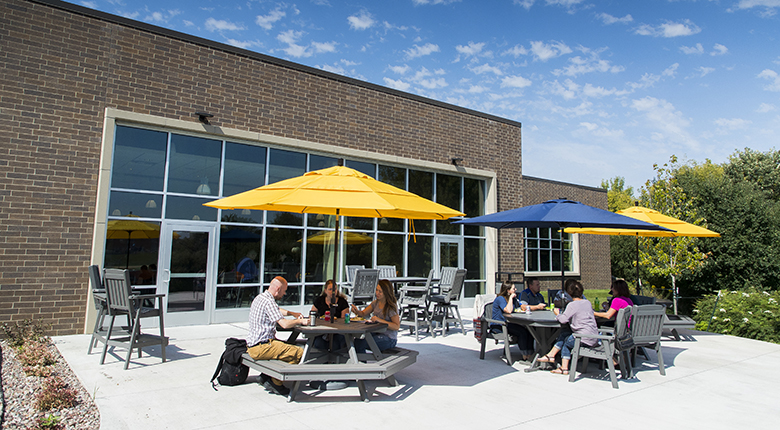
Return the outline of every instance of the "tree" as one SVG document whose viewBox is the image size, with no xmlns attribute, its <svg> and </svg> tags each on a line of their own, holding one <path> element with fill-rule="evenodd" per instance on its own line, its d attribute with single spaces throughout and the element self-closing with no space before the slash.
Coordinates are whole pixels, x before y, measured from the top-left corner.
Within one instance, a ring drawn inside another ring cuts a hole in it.
<svg viewBox="0 0 780 430">
<path fill-rule="evenodd" d="M 610 251 L 611 269 L 612 275 L 619 278 L 632 279 L 635 277 L 635 241 L 633 237 L 623 236 L 610 236 Z M 608 180 L 602 180 L 601 184 L 601 188 L 606 189 L 608 197 L 608 210 L 614 212 L 627 208 L 633 205 L 635 200 L 633 187 L 625 188 L 625 179 L 622 177 L 615 177 Z"/>
<path fill-rule="evenodd" d="M 601 184 L 601 188 L 607 190 L 608 198 L 608 210 L 614 212 L 627 208 L 633 205 L 635 200 L 633 193 L 633 187 L 625 188 L 625 179 L 622 177 L 615 177 L 608 180 L 602 180 Z"/>
<path fill-rule="evenodd" d="M 696 238 L 690 237 L 680 237 L 662 238 L 640 237 L 640 264 L 646 267 L 650 274 L 670 279 L 671 283 L 671 288 L 675 298 L 675 308 L 678 294 L 676 282 L 678 276 L 683 273 L 692 271 L 704 263 L 706 256 L 698 247 Z M 642 191 L 642 200 L 646 206 L 663 214 L 697 225 L 703 225 L 703 218 L 699 217 L 696 209 L 692 202 L 678 182 L 676 174 L 680 167 L 676 156 L 671 156 L 669 163 L 660 166 L 655 164 L 656 177 L 652 180 L 648 180 Z"/>
<path fill-rule="evenodd" d="M 748 148 L 741 152 L 738 152 L 729 157 L 729 163 L 725 165 L 724 172 L 729 178 L 735 181 L 747 181 L 752 183 L 757 189 L 767 193 L 767 197 L 775 201 L 780 200 L 780 153 L 774 150 L 763 153 L 754 151 Z"/>
</svg>

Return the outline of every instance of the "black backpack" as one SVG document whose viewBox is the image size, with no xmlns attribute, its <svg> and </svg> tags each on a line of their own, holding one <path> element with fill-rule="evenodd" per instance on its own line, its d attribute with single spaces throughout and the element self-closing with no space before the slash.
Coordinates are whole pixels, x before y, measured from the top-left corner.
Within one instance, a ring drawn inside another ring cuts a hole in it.
<svg viewBox="0 0 780 430">
<path fill-rule="evenodd" d="M 247 379 L 249 368 L 241 362 L 241 355 L 247 351 L 247 344 L 244 339 L 228 338 L 225 343 L 226 347 L 220 359 L 215 372 L 211 379 L 212 387 L 217 390 L 213 380 L 216 378 L 220 385 L 227 386 L 233 386 L 243 384 Z"/>
</svg>

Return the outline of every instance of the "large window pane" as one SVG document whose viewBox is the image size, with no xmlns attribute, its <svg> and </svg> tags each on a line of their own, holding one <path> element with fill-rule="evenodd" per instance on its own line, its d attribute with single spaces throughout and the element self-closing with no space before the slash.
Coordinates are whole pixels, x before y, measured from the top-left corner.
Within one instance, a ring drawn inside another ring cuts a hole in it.
<svg viewBox="0 0 780 430">
<path fill-rule="evenodd" d="M 466 238 L 464 241 L 464 264 L 467 271 L 467 279 L 476 279 L 481 280 L 486 279 L 484 255 L 484 249 L 485 239 L 472 239 Z"/>
<path fill-rule="evenodd" d="M 416 238 L 411 238 L 407 244 L 408 254 L 407 258 L 408 276 L 423 277 L 427 277 L 432 267 L 432 251 L 433 237 L 417 235 Z"/>
<path fill-rule="evenodd" d="M 406 190 L 406 169 L 402 168 L 380 165 L 378 169 L 378 180 L 396 187 L 403 190 Z M 380 218 L 378 224 L 378 230 L 403 232 L 405 222 L 403 219 L 393 218 Z"/>
<path fill-rule="evenodd" d="M 319 283 L 333 277 L 333 261 L 335 240 L 335 232 L 332 230 L 307 230 L 306 282 L 315 282 Z"/>
<path fill-rule="evenodd" d="M 404 248 L 405 235 L 397 234 L 378 234 L 377 249 L 377 265 L 390 265 L 395 266 L 399 276 L 403 274 Z"/>
<path fill-rule="evenodd" d="M 302 281 L 302 245 L 300 241 L 303 235 L 303 229 L 267 228 L 266 233 L 264 272 L 265 283 L 269 283 L 275 276 L 282 276 L 290 283 L 297 283 Z M 299 305 L 301 300 L 301 286 L 289 286 L 286 294 L 279 303 L 283 305 Z"/>
<path fill-rule="evenodd" d="M 262 250 L 262 228 L 236 227 L 223 225 L 220 231 L 219 260 L 219 271 L 218 284 L 248 283 L 260 284 L 259 269 L 260 254 Z"/>
<path fill-rule="evenodd" d="M 109 214 L 112 216 L 126 216 L 130 215 L 147 218 L 160 218 L 162 207 L 162 195 L 147 194 L 111 191 L 109 201 Z"/>
<path fill-rule="evenodd" d="M 170 164 L 168 182 L 168 191 L 172 192 L 213 196 L 217 197 L 218 193 L 222 141 L 196 137 L 172 134 L 171 139 Z"/>
<path fill-rule="evenodd" d="M 222 196 L 230 196 L 265 185 L 265 174 L 266 148 L 254 146 L 227 142 L 225 148 L 225 165 L 223 179 L 223 191 Z"/>
<path fill-rule="evenodd" d="M 547 272 L 560 273 L 561 269 L 560 258 L 561 237 L 558 229 L 526 229 L 525 238 L 526 271 L 537 272 Z M 572 235 L 564 232 L 563 241 L 564 255 L 563 253 L 565 271 L 569 271 L 573 270 L 573 250 Z"/>
<path fill-rule="evenodd" d="M 166 204 L 166 218 L 173 219 L 190 220 L 217 221 L 217 209 L 211 207 L 203 206 L 203 204 L 213 200 L 209 198 L 204 199 L 174 196 L 168 196 Z"/>
<path fill-rule="evenodd" d="M 130 269 L 131 281 L 134 285 L 148 285 L 156 283 L 156 266 L 158 261 L 160 222 L 141 221 L 130 217 L 122 219 L 112 219 L 107 222 L 106 245 L 103 267 L 107 268 Z"/>
<path fill-rule="evenodd" d="M 222 222 L 249 223 L 254 223 L 261 224 L 263 221 L 263 217 L 264 211 L 258 210 L 241 209 L 231 210 L 226 210 L 222 209 Z"/>
<path fill-rule="evenodd" d="M 464 178 L 464 208 L 463 212 L 470 218 L 484 215 L 484 204 L 485 200 L 484 191 L 484 181 L 467 178 Z M 484 226 L 464 225 L 464 234 L 471 236 L 484 236 Z"/>
<path fill-rule="evenodd" d="M 123 188 L 158 191 L 163 191 L 167 141 L 168 134 L 164 132 L 145 130 L 117 125 L 113 159 L 111 186 L 115 188 Z"/>
<path fill-rule="evenodd" d="M 368 268 L 373 266 L 373 243 L 362 240 L 360 241 L 356 241 L 350 244 L 349 242 L 344 246 L 345 252 L 345 265 L 362 265 Z M 369 237 L 373 240 L 373 234 L 365 234 Z M 343 268 L 339 270 L 344 270 Z"/>
<path fill-rule="evenodd" d="M 374 230 L 374 218 L 346 217 L 344 225 L 349 228 L 357 229 L 370 230 Z M 363 173 L 374 179 L 376 176 L 376 165 L 372 163 L 369 163 L 346 160 L 346 166 Z"/>
<path fill-rule="evenodd" d="M 409 182 L 408 191 L 429 200 L 433 200 L 433 173 L 414 170 L 409 170 Z M 410 224 L 409 228 L 409 232 L 415 231 L 422 233 L 431 233 L 433 232 L 432 228 L 433 222 L 429 220 L 415 220 L 409 222 L 413 224 L 414 230 Z M 425 275 L 427 278 L 427 273 Z"/>
<path fill-rule="evenodd" d="M 304 174 L 306 170 L 306 154 L 292 151 L 288 151 L 276 149 L 271 149 L 269 156 L 269 178 L 268 183 L 271 184 L 284 180 L 300 176 Z M 267 224 L 303 226 L 303 218 L 302 214 L 268 211 L 267 216 Z"/>
<path fill-rule="evenodd" d="M 459 177 L 441 174 L 436 174 L 436 201 L 441 204 L 455 210 L 460 210 L 461 190 L 461 178 Z M 436 230 L 438 234 L 460 234 L 460 225 L 453 224 L 448 220 L 436 221 Z"/>
<path fill-rule="evenodd" d="M 237 308 L 249 308 L 256 295 L 258 294 L 260 286 L 218 286 L 216 297 L 216 309 Z"/>
<path fill-rule="evenodd" d="M 337 158 L 314 155 L 310 155 L 309 160 L 309 171 L 321 170 L 330 167 L 336 166 L 339 163 Z M 308 226 L 313 227 L 334 227 L 335 225 L 327 224 L 327 216 L 320 214 L 307 214 L 308 220 Z"/>
</svg>

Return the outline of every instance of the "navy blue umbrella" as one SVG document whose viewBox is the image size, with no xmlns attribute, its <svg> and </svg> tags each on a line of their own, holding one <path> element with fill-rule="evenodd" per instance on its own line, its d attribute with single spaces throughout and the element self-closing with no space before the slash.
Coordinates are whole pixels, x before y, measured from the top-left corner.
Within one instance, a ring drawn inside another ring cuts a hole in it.
<svg viewBox="0 0 780 430">
<path fill-rule="evenodd" d="M 570 227 L 591 228 L 610 228 L 652 230 L 673 231 L 657 225 L 648 223 L 629 217 L 586 205 L 582 203 L 565 199 L 553 199 L 540 204 L 518 208 L 454 222 L 456 224 L 487 226 L 499 229 L 506 228 L 552 228 L 559 229 L 563 238 L 563 229 Z M 563 263 L 563 240 L 561 240 L 560 261 L 562 290 L 563 286 L 565 269 Z"/>
</svg>

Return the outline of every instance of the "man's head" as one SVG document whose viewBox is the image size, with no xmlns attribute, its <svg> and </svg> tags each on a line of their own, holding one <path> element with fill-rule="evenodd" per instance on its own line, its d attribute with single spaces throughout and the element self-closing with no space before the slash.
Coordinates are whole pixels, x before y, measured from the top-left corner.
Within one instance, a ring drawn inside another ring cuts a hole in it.
<svg viewBox="0 0 780 430">
<path fill-rule="evenodd" d="M 268 288 L 269 293 L 273 296 L 275 300 L 279 300 L 285 295 L 288 285 L 286 279 L 280 276 L 276 276 L 271 282 Z"/>
<path fill-rule="evenodd" d="M 535 294 L 539 293 L 541 288 L 541 284 L 538 278 L 533 277 L 530 277 L 526 278 L 526 284 L 531 291 Z"/>
</svg>

